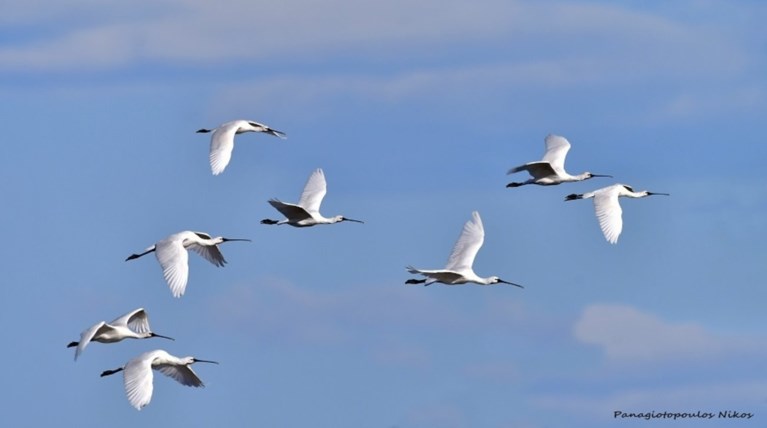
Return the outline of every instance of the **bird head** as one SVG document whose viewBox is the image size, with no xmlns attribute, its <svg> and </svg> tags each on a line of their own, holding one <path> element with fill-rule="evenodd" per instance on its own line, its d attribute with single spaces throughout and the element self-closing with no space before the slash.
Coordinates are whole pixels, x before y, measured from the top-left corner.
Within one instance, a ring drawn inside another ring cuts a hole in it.
<svg viewBox="0 0 767 428">
<path fill-rule="evenodd" d="M 595 174 L 590 172 L 586 172 L 583 174 L 585 177 L 585 179 L 589 179 L 595 177 L 608 177 L 612 178 L 612 176 L 611 175 L 599 174 Z"/>
<path fill-rule="evenodd" d="M 364 223 L 363 221 L 359 220 L 357 220 L 345 217 L 341 215 L 338 215 L 334 217 L 335 222 L 349 221 L 354 222 L 360 223 Z"/>
<path fill-rule="evenodd" d="M 489 284 L 496 284 L 500 283 L 512 285 L 522 288 L 525 288 L 521 285 L 506 281 L 496 276 L 491 276 L 489 279 Z"/>
<path fill-rule="evenodd" d="M 216 364 L 220 364 L 216 361 L 208 360 L 204 360 L 189 356 L 190 357 L 186 357 L 183 359 L 187 365 L 199 362 L 209 363 Z"/>
</svg>

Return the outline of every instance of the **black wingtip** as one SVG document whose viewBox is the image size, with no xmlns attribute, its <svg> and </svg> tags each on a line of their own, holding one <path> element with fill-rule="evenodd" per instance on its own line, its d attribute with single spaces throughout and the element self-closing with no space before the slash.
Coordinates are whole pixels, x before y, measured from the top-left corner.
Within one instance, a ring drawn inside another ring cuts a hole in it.
<svg viewBox="0 0 767 428">
<path fill-rule="evenodd" d="M 277 224 L 279 222 L 276 220 L 266 219 L 262 219 L 260 223 L 262 224 L 271 225 Z"/>
<path fill-rule="evenodd" d="M 582 195 L 576 194 L 570 194 L 565 197 L 565 201 L 569 201 L 579 199 L 583 198 L 582 197 Z"/>
<path fill-rule="evenodd" d="M 67 346 L 67 348 L 75 347 L 79 345 L 79 342 L 73 341 L 74 342 L 70 342 Z"/>
<path fill-rule="evenodd" d="M 508 183 L 506 186 L 506 188 L 514 188 L 518 187 L 522 185 L 521 183 L 513 182 L 512 183 Z"/>
<path fill-rule="evenodd" d="M 197 129 L 196 133 L 207 133 L 211 132 L 211 130 L 203 128 L 198 130 Z"/>
</svg>

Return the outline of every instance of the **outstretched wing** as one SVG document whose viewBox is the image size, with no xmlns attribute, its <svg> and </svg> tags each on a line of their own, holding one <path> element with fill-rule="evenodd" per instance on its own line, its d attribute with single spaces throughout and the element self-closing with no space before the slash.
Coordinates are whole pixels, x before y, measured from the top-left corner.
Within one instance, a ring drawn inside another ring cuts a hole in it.
<svg viewBox="0 0 767 428">
<path fill-rule="evenodd" d="M 484 241 L 484 231 L 482 222 L 478 212 L 474 211 L 472 214 L 472 219 L 466 222 L 449 258 L 445 269 L 453 271 L 460 272 L 467 269 L 471 270 L 475 258 Z"/>
<path fill-rule="evenodd" d="M 538 161 L 529 163 L 513 168 L 508 171 L 508 174 L 510 174 L 522 171 L 526 171 L 535 179 L 540 179 L 554 175 L 556 175 L 556 172 L 550 163 L 546 161 Z"/>
<path fill-rule="evenodd" d="M 318 213 L 320 208 L 321 203 L 327 191 L 326 186 L 326 182 L 323 170 L 319 168 L 312 173 L 307 181 L 299 201 L 298 205 L 304 208 L 308 212 Z"/>
<path fill-rule="evenodd" d="M 234 143 L 234 137 L 238 127 L 228 123 L 214 130 L 211 137 L 211 141 L 209 157 L 211 168 L 213 175 L 218 175 L 224 171 L 231 159 Z"/>
<path fill-rule="evenodd" d="M 168 284 L 174 297 L 179 297 L 183 295 L 188 281 L 188 253 L 179 239 L 166 239 L 157 243 L 155 254 L 162 268 L 164 278 Z"/>
<path fill-rule="evenodd" d="M 550 134 L 545 138 L 546 151 L 542 160 L 551 164 L 551 167 L 558 172 L 564 172 L 564 165 L 566 156 L 571 146 L 567 139 L 561 136 Z"/>
<path fill-rule="evenodd" d="M 110 322 L 111 325 L 116 326 L 121 325 L 126 326 L 133 331 L 140 334 L 149 332 L 150 328 L 146 311 L 142 308 L 138 308 Z"/>
<path fill-rule="evenodd" d="M 153 375 L 151 365 L 157 351 L 151 351 L 140 355 L 127 363 L 124 369 L 124 386 L 128 400 L 133 407 L 140 410 L 151 402 L 153 391 Z"/>
<path fill-rule="evenodd" d="M 618 199 L 619 197 L 617 188 L 608 191 L 597 193 L 594 198 L 594 206 L 596 215 L 601 229 L 607 241 L 613 244 L 617 243 L 619 237 L 622 231 L 622 210 Z"/>
<path fill-rule="evenodd" d="M 464 277 L 461 274 L 447 269 L 441 270 L 427 270 L 417 269 L 411 266 L 407 266 L 406 268 L 410 274 L 419 274 L 428 277 L 423 285 L 427 286 L 435 282 L 440 282 L 446 284 L 453 284 Z"/>
<path fill-rule="evenodd" d="M 311 218 L 311 216 L 308 211 L 301 206 L 294 204 L 287 203 L 280 201 L 276 199 L 271 199 L 267 202 L 271 205 L 281 213 L 287 218 L 292 221 L 299 221 Z"/>
<path fill-rule="evenodd" d="M 217 245 L 202 245 L 195 243 L 191 243 L 187 248 L 193 251 L 211 263 L 218 267 L 223 267 L 227 263 L 223 255 Z"/>
<path fill-rule="evenodd" d="M 178 365 L 164 364 L 162 365 L 156 365 L 155 368 L 165 375 L 174 379 L 182 385 L 196 387 L 204 387 L 203 383 L 189 365 Z"/>
<path fill-rule="evenodd" d="M 75 351 L 75 355 L 74 359 L 77 360 L 80 355 L 92 340 L 100 331 L 100 330 L 106 326 L 106 322 L 102 321 L 85 330 L 81 333 L 80 340 L 77 346 Z"/>
</svg>

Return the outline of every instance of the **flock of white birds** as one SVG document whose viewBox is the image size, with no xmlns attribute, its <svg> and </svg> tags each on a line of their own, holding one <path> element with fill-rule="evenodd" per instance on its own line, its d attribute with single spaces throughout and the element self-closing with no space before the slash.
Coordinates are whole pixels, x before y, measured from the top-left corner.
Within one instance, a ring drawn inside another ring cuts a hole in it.
<svg viewBox="0 0 767 428">
<path fill-rule="evenodd" d="M 189 277 L 188 250 L 192 250 L 216 266 L 223 267 L 226 261 L 218 246 L 225 242 L 250 240 L 212 236 L 204 232 L 183 231 L 168 236 L 141 252 L 130 255 L 125 261 L 133 260 L 154 252 L 173 297 L 179 298 L 184 294 Z M 131 405 L 139 410 L 150 403 L 153 390 L 153 370 L 157 370 L 186 386 L 203 387 L 203 383 L 190 366 L 195 362 L 218 363 L 189 356 L 181 358 L 172 355 L 163 350 L 154 350 L 135 357 L 121 367 L 103 372 L 101 377 L 123 372 L 125 393 Z M 497 276 L 481 277 L 475 274 L 472 267 L 476 256 L 484 241 L 484 228 L 479 213 L 474 211 L 470 220 L 466 222 L 444 269 L 428 270 L 407 266 L 408 273 L 422 275 L 424 279 L 408 279 L 405 284 L 422 284 L 426 286 L 436 282 L 449 285 L 457 285 L 471 283 L 482 285 L 507 284 L 523 288 L 522 285 L 503 280 Z M 279 220 L 265 219 L 260 222 L 269 226 L 286 224 L 296 227 L 308 227 L 320 224 L 332 224 L 345 221 L 364 222 L 339 215 L 327 218 L 319 214 L 320 206 L 328 189 L 323 170 L 318 168 L 310 176 L 296 205 L 271 198 L 268 202 L 286 218 Z M 564 168 L 565 158 L 571 146 L 565 138 L 557 135 L 548 135 L 545 140 L 546 150 L 542 160 L 528 163 L 509 169 L 508 174 L 527 171 L 531 178 L 523 182 L 511 182 L 506 187 L 512 188 L 530 184 L 550 185 L 587 180 L 594 177 L 613 177 L 587 172 L 577 175 L 569 175 Z M 101 321 L 83 331 L 79 341 L 69 343 L 67 347 L 75 347 L 75 361 L 81 355 L 90 342 L 113 343 L 129 338 L 142 339 L 157 337 L 175 340 L 151 331 L 147 312 L 142 308 L 138 308 L 108 323 Z M 567 195 L 565 201 L 592 198 L 600 228 L 609 243 L 616 244 L 624 223 L 618 197 L 640 198 L 653 195 L 669 194 L 645 191 L 635 192 L 629 185 L 615 184 L 591 192 Z M 209 157 L 212 175 L 220 175 L 231 161 L 235 135 L 247 132 L 260 132 L 285 139 L 287 134 L 260 123 L 246 120 L 234 120 L 213 129 L 199 129 L 198 133 L 212 133 Z"/>
</svg>

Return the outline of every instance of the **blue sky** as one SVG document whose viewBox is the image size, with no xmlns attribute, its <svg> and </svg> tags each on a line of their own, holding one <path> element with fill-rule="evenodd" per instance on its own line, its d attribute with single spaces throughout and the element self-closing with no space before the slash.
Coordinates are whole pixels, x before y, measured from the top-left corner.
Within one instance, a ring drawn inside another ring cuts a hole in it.
<svg viewBox="0 0 767 428">
<path fill-rule="evenodd" d="M 767 192 L 761 129 L 767 109 L 766 6 L 754 1 L 601 2 L 449 1 L 330 2 L 172 1 L 114 4 L 87 0 L 43 1 L 6 4 L 0 17 L 0 103 L 6 151 L 0 158 L 4 227 L 2 307 L 3 419 L 14 426 L 231 426 L 427 428 L 436 427 L 629 427 L 663 423 L 613 419 L 613 412 L 737 410 L 756 415 L 736 426 L 764 426 L 767 415 L 765 277 Z M 152 257 L 125 263 L 124 258 L 181 229 L 254 240 L 222 247 L 229 264 L 221 270 L 191 255 L 189 284 L 184 298 L 173 299 Z M 527 287 L 407 287 L 405 265 L 439 268 L 473 209 L 482 215 L 487 237 L 474 266 L 480 276 L 496 275 Z M 97 375 L 157 347 L 222 363 L 194 366 L 207 388 L 185 388 L 158 373 L 152 403 L 139 413 L 128 405 L 120 378 Z M 616 177 L 550 187 L 505 188 L 507 168 L 540 158 L 546 133 L 564 134 L 573 145 L 566 164 L 571 173 L 590 171 Z M 265 202 L 272 197 L 296 202 L 309 173 L 321 166 L 330 187 L 322 211 L 366 221 L 305 229 L 261 226 L 258 220 L 278 214 Z M 139 306 L 147 309 L 155 331 L 175 338 L 91 345 L 75 364 L 66 344 L 95 322 L 112 319 Z M 673 195 L 623 201 L 625 228 L 617 245 L 609 245 L 600 233 L 590 201 L 562 202 L 566 194 L 590 191 L 617 182 Z M 263 122 L 289 134 L 286 141 L 252 133 L 239 136 L 232 161 L 222 176 L 212 177 L 207 162 L 209 136 L 193 133 L 239 117 Z M 673 427 L 702 426 L 700 421 L 677 421 Z"/>
</svg>

